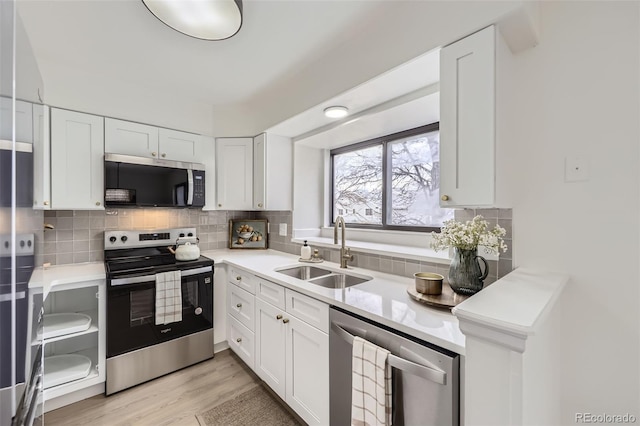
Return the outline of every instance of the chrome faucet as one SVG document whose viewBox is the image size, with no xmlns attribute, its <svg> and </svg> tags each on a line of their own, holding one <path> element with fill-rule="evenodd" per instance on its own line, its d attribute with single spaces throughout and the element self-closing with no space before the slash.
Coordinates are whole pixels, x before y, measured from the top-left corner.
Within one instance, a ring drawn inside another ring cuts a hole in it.
<svg viewBox="0 0 640 426">
<path fill-rule="evenodd" d="M 335 220 L 334 227 L 334 244 L 338 244 L 338 229 L 341 225 L 342 229 L 341 236 L 340 263 L 340 268 L 347 268 L 347 261 L 353 261 L 353 256 L 350 252 L 350 248 L 345 248 L 345 236 L 346 226 L 344 220 L 342 216 L 337 216 Z"/>
</svg>

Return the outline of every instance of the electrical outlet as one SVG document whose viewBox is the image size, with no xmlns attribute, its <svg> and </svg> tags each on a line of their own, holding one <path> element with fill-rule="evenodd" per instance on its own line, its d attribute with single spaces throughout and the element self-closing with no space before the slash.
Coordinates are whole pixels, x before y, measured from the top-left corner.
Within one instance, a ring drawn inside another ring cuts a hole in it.
<svg viewBox="0 0 640 426">
<path fill-rule="evenodd" d="M 279 235 L 282 236 L 287 236 L 287 223 L 280 223 L 279 226 Z"/>
</svg>

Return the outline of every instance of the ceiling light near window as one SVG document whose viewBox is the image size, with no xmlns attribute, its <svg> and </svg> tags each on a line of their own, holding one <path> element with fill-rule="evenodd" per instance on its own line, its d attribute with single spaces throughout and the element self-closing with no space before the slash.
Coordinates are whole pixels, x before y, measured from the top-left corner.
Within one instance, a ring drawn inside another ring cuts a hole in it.
<svg viewBox="0 0 640 426">
<path fill-rule="evenodd" d="M 238 32 L 242 24 L 242 0 L 141 0 L 153 15 L 165 24 L 177 31 L 195 38 L 207 40 L 223 40 L 231 37 Z"/>
<path fill-rule="evenodd" d="M 346 117 L 348 114 L 348 108 L 343 106 L 331 106 L 324 109 L 324 113 L 326 117 L 333 118 L 339 118 Z"/>
</svg>

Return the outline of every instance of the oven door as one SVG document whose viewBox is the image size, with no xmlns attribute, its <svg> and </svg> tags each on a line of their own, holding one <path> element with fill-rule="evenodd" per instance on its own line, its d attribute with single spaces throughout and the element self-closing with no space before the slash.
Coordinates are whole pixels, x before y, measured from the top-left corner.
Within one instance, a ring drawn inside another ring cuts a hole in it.
<svg viewBox="0 0 640 426">
<path fill-rule="evenodd" d="M 213 266 L 182 270 L 181 290 L 182 296 L 182 321 L 156 325 L 155 304 L 156 295 L 155 286 L 155 275 L 140 276 L 110 279 L 108 283 L 107 300 L 107 358 L 112 357 L 197 332 L 213 328 Z"/>
</svg>

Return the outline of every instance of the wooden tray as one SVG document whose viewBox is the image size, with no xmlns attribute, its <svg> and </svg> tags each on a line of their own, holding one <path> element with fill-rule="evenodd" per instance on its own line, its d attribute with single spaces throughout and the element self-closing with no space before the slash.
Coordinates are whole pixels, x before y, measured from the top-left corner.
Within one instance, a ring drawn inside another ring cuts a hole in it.
<svg viewBox="0 0 640 426">
<path fill-rule="evenodd" d="M 417 292 L 414 285 L 407 287 L 407 292 L 411 298 L 421 303 L 434 307 L 450 309 L 471 296 L 457 294 L 453 292 L 449 284 L 445 282 L 442 287 L 442 293 L 439 295 L 428 295 Z"/>
</svg>

